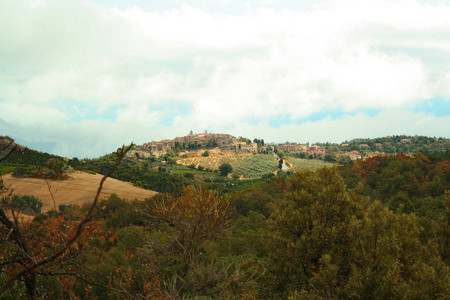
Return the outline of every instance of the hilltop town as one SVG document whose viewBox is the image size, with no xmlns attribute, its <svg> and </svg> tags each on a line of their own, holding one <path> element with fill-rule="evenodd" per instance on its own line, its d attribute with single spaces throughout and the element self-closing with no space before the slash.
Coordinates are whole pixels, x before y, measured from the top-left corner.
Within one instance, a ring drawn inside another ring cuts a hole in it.
<svg viewBox="0 0 450 300">
<path fill-rule="evenodd" d="M 331 162 L 341 161 L 339 162 L 354 161 L 381 155 L 403 153 L 407 154 L 416 152 L 429 153 L 443 152 L 446 148 L 444 145 L 449 143 L 447 139 L 416 136 L 412 137 L 408 136 L 390 136 L 374 139 L 357 139 L 339 144 L 325 143 L 317 143 L 310 146 L 309 143 L 303 144 L 285 142 L 281 144 L 265 144 L 263 139 L 256 139 L 252 140 L 241 137 L 238 138 L 229 134 L 219 133 L 209 133 L 205 131 L 201 133 L 195 133 L 191 132 L 185 136 L 153 142 L 146 143 L 139 145 L 127 155 L 143 158 L 155 157 L 157 158 L 165 156 L 169 150 L 176 151 L 178 155 L 199 156 L 207 149 L 209 154 L 214 155 L 254 153 L 265 154 L 273 152 L 283 154 L 295 155 L 300 158 L 316 159 L 320 159 Z"/>
<path fill-rule="evenodd" d="M 262 145 L 261 143 L 253 142 L 245 138 L 237 138 L 229 134 L 217 133 L 209 133 L 206 131 L 203 133 L 195 134 L 191 131 L 188 135 L 181 137 L 177 137 L 173 139 L 167 139 L 155 142 L 144 143 L 143 145 L 138 145 L 134 151 L 131 151 L 129 155 L 137 155 L 145 157 L 153 156 L 158 157 L 164 156 L 169 150 L 175 150 L 186 153 L 209 149 L 210 153 L 232 153 L 239 152 L 254 153 L 267 150 L 268 145 Z"/>
</svg>

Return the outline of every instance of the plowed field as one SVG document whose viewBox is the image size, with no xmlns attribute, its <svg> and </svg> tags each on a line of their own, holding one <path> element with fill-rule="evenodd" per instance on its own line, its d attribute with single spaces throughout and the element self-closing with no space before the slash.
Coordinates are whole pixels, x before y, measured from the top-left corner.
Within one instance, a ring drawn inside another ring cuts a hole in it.
<svg viewBox="0 0 450 300">
<path fill-rule="evenodd" d="M 69 180 L 59 181 L 48 180 L 55 200 L 55 204 L 57 209 L 60 204 L 68 205 L 73 204 L 81 205 L 88 201 L 92 202 L 96 194 L 102 175 L 98 174 L 93 175 L 85 173 L 71 173 Z M 45 180 L 33 178 L 17 178 L 7 174 L 2 177 L 6 186 L 11 186 L 14 190 L 14 194 L 29 195 L 33 195 L 43 202 L 42 213 L 52 209 L 54 204 L 46 182 Z M 132 200 L 133 199 L 143 200 L 154 196 L 156 192 L 136 187 L 129 183 L 118 180 L 109 177 L 104 183 L 100 199 L 108 198 L 111 194 L 115 193 L 121 198 Z"/>
</svg>

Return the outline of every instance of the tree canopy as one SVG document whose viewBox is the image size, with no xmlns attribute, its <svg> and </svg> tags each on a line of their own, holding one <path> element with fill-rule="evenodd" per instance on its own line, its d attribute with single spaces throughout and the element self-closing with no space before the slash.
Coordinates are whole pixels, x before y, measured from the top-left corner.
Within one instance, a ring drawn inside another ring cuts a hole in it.
<svg viewBox="0 0 450 300">
<path fill-rule="evenodd" d="M 39 200 L 16 196 L 1 184 L 0 224 L 0 299 L 40 298 L 61 299 L 69 298 L 150 299 L 429 299 L 447 299 L 450 292 L 450 150 L 444 154 L 434 155 L 415 154 L 375 157 L 337 167 L 325 167 L 313 172 L 308 170 L 299 172 L 290 177 L 264 178 L 262 184 L 224 196 L 223 191 L 193 186 L 177 187 L 144 201 L 124 200 L 115 195 L 91 204 L 65 206 L 47 213 L 39 213 Z M 145 184 L 151 177 L 143 166 L 140 171 L 126 170 L 135 163 L 128 160 L 115 167 L 121 176 L 138 180 Z M 85 165 L 109 174 L 114 168 L 112 156 Z M 28 221 L 20 218 L 29 207 L 36 207 L 35 216 Z M 162 176 L 168 172 L 151 171 Z M 218 177 L 223 185 L 225 178 Z"/>
<path fill-rule="evenodd" d="M 219 171 L 221 176 L 226 176 L 232 172 L 233 168 L 231 165 L 232 164 L 226 163 L 222 163 L 224 164 L 221 164 L 218 168 Z"/>
</svg>

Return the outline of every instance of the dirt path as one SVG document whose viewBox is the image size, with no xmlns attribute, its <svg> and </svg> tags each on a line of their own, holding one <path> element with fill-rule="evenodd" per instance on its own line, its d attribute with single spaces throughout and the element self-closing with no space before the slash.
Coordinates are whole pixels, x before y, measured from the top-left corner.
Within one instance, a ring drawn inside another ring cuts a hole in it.
<svg viewBox="0 0 450 300">
<path fill-rule="evenodd" d="M 80 205 L 89 201 L 93 201 L 99 185 L 102 175 L 96 174 L 95 175 L 84 173 L 73 173 L 68 180 L 62 181 L 48 181 L 50 185 L 56 204 L 56 209 L 61 204 L 76 204 Z M 15 194 L 28 195 L 33 195 L 43 202 L 42 212 L 45 212 L 53 208 L 53 202 L 46 183 L 44 179 L 26 178 L 17 178 L 7 174 L 2 177 L 6 186 L 11 186 L 14 190 Z M 104 184 L 100 199 L 108 198 L 113 193 L 117 194 L 120 198 L 124 198 L 129 200 L 134 199 L 142 200 L 154 196 L 156 192 L 136 187 L 129 183 L 120 181 L 109 177 Z"/>
</svg>

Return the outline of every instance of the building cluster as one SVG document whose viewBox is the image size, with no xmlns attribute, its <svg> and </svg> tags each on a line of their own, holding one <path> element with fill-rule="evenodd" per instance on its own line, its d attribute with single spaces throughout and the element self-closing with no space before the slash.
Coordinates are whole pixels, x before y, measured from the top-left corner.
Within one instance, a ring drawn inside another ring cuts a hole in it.
<svg viewBox="0 0 450 300">
<path fill-rule="evenodd" d="M 317 145 L 312 145 L 309 149 L 307 145 L 288 144 L 284 144 L 277 147 L 278 150 L 288 153 L 304 153 L 306 157 L 313 158 L 323 159 L 327 154 L 333 154 L 339 157 L 347 157 L 354 162 L 363 158 L 363 156 L 359 150 L 343 151 L 337 146 L 325 147 Z M 385 154 L 377 150 L 364 157 L 367 158 L 377 156 Z M 371 147 L 366 144 L 360 144 L 359 147 L 360 150 L 367 150 Z M 378 143 L 375 144 L 376 149 L 381 148 L 384 144 Z M 342 144 L 341 147 L 348 147 L 348 144 Z"/>
<path fill-rule="evenodd" d="M 191 131 L 188 135 L 181 137 L 177 137 L 172 140 L 165 139 L 157 142 L 150 142 L 137 146 L 136 150 L 131 151 L 127 154 L 129 158 L 135 154 L 141 158 L 147 158 L 151 156 L 160 157 L 165 155 L 169 150 L 177 148 L 186 151 L 209 148 L 218 148 L 223 152 L 257 152 L 258 148 L 258 143 L 252 143 L 248 144 L 245 142 L 240 142 L 239 139 L 229 134 L 213 133 L 209 133 L 206 131 L 203 133 L 195 134 Z"/>
<path fill-rule="evenodd" d="M 137 156 L 143 159 L 153 156 L 158 158 L 165 155 L 169 151 L 176 148 L 182 151 L 193 151 L 201 149 L 209 149 L 210 153 L 223 152 L 241 152 L 254 153 L 267 150 L 268 145 L 263 145 L 240 140 L 232 135 L 217 133 L 209 133 L 206 131 L 203 133 L 195 134 L 191 131 L 188 135 L 181 137 L 177 137 L 171 140 L 167 139 L 156 142 L 151 142 L 140 145 L 134 150 L 128 153 L 128 157 Z M 304 153 L 305 157 L 312 158 L 323 159 L 328 154 L 332 154 L 338 157 L 347 157 L 353 161 L 364 159 L 360 151 L 367 150 L 371 148 L 368 144 L 359 144 L 359 150 L 343 151 L 337 146 L 325 147 L 317 145 L 310 146 L 303 144 L 293 144 L 287 143 L 277 146 L 278 151 L 282 151 L 288 153 Z M 384 146 L 388 146 L 389 142 L 382 143 L 374 143 L 375 151 L 366 157 L 382 155 L 383 153 L 378 151 Z M 341 148 L 350 146 L 347 144 L 341 144 Z M 402 143 L 407 143 L 409 142 L 406 138 Z"/>
<path fill-rule="evenodd" d="M 203 133 L 195 134 L 191 131 L 189 135 L 181 137 L 178 137 L 173 140 L 174 145 L 172 146 L 174 147 L 178 146 L 182 148 L 189 148 L 189 145 L 194 146 L 201 145 L 203 146 L 220 147 L 220 148 L 234 145 L 238 140 L 237 138 L 231 135 L 227 134 L 217 134 L 209 133 L 206 131 Z"/>
<path fill-rule="evenodd" d="M 299 153 L 307 151 L 308 148 L 307 145 L 286 144 L 285 144 L 280 146 L 279 145 L 278 150 L 281 151 L 291 153 Z"/>
</svg>

